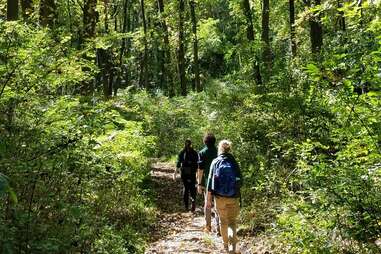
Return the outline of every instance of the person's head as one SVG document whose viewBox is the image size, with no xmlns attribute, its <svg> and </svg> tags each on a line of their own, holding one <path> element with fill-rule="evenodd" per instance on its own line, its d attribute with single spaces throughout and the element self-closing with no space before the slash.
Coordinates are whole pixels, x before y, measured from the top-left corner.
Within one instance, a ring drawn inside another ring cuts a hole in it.
<svg viewBox="0 0 381 254">
<path fill-rule="evenodd" d="M 189 150 L 192 146 L 192 141 L 190 139 L 186 139 L 185 141 L 185 145 L 184 149 L 187 150 Z"/>
<path fill-rule="evenodd" d="M 209 133 L 206 133 L 203 139 L 204 144 L 208 147 L 213 147 L 215 145 L 216 139 L 213 133 L 207 132 Z"/>
<path fill-rule="evenodd" d="M 218 149 L 218 154 L 230 153 L 231 151 L 232 143 L 228 140 L 222 140 L 219 142 Z"/>
</svg>

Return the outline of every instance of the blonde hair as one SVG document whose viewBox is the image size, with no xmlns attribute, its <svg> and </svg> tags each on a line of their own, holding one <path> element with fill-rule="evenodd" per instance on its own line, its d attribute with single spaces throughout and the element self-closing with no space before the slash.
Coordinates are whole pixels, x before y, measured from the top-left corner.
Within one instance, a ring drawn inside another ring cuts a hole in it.
<svg viewBox="0 0 381 254">
<path fill-rule="evenodd" d="M 218 154 L 229 153 L 231 150 L 232 142 L 228 140 L 222 140 L 219 142 L 218 149 Z"/>
</svg>

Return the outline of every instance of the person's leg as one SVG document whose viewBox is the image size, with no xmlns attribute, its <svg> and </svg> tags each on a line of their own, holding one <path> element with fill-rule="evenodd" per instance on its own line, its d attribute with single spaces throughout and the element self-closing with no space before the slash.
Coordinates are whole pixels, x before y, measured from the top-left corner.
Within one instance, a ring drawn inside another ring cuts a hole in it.
<svg viewBox="0 0 381 254">
<path fill-rule="evenodd" d="M 233 248 L 233 252 L 236 252 L 236 246 L 238 241 L 237 236 L 237 217 L 238 219 L 240 209 L 239 204 L 239 200 L 234 198 L 235 199 L 229 199 L 229 200 L 226 205 L 226 207 L 228 211 L 228 228 L 230 228 L 232 232 L 232 235 L 230 243 L 231 244 Z"/>
<path fill-rule="evenodd" d="M 220 236 L 221 236 L 220 227 L 220 219 L 216 208 L 214 206 L 211 211 L 212 213 L 213 211 L 214 217 L 214 222 L 216 226 L 217 231 L 217 235 Z"/>
<path fill-rule="evenodd" d="M 184 185 L 183 198 L 184 205 L 186 210 L 188 211 L 189 209 L 189 183 L 188 178 L 184 177 L 182 177 L 183 185 Z"/>
<path fill-rule="evenodd" d="M 220 218 L 220 230 L 222 237 L 224 245 L 225 250 L 227 249 L 229 244 L 228 237 L 228 216 L 225 203 L 225 198 L 220 197 L 216 197 L 218 198 L 215 198 L 215 202 L 216 208 Z"/>
<path fill-rule="evenodd" d="M 207 231 L 211 231 L 211 208 L 207 208 L 206 205 L 206 200 L 208 192 L 206 189 L 204 192 L 204 210 L 205 226 L 205 230 Z"/>
<path fill-rule="evenodd" d="M 197 192 L 196 185 L 196 175 L 195 175 L 190 178 L 190 182 L 189 182 L 190 184 L 189 189 L 190 187 L 191 202 L 192 208 L 191 206 L 191 211 L 194 212 L 196 207 L 196 196 Z"/>
</svg>

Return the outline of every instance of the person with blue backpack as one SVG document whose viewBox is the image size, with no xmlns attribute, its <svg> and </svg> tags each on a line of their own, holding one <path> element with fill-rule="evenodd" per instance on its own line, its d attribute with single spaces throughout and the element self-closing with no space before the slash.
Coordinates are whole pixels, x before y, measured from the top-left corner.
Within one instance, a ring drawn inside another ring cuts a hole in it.
<svg viewBox="0 0 381 254">
<path fill-rule="evenodd" d="M 207 207 L 211 208 L 212 204 L 212 198 L 214 197 L 216 207 L 220 220 L 220 230 L 223 240 L 224 248 L 227 253 L 240 253 L 237 250 L 237 221 L 240 210 L 240 189 L 242 182 L 241 172 L 238 164 L 231 152 L 231 142 L 227 140 L 223 140 L 219 142 L 218 149 L 218 157 L 212 161 L 208 178 L 208 187 L 207 185 L 208 192 L 206 204 Z M 230 228 L 231 236 L 229 237 L 228 232 Z"/>
<path fill-rule="evenodd" d="M 189 194 L 191 201 L 191 212 L 195 212 L 196 206 L 196 176 L 198 165 L 199 158 L 198 156 L 198 152 L 193 149 L 191 139 L 186 139 L 184 149 L 179 153 L 176 166 L 176 170 L 174 174 L 174 179 L 176 179 L 176 174 L 179 170 L 180 172 L 184 187 L 183 192 L 183 200 L 186 211 L 189 211 Z"/>
</svg>

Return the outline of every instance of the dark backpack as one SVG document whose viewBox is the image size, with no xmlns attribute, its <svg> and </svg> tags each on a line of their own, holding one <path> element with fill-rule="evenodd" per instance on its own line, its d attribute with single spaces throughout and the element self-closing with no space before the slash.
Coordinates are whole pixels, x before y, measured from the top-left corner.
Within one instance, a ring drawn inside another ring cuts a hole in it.
<svg viewBox="0 0 381 254">
<path fill-rule="evenodd" d="M 236 166 L 234 162 L 228 159 L 224 158 L 218 158 L 218 161 L 216 161 L 213 182 L 214 180 L 213 190 L 216 195 L 227 197 L 233 197 L 238 194 L 239 182 Z"/>
<path fill-rule="evenodd" d="M 183 160 L 181 167 L 181 175 L 186 176 L 191 176 L 194 172 L 192 171 L 194 171 L 192 167 L 193 162 L 191 157 L 191 153 L 186 153 L 188 152 L 184 151 L 184 155 Z"/>
</svg>

